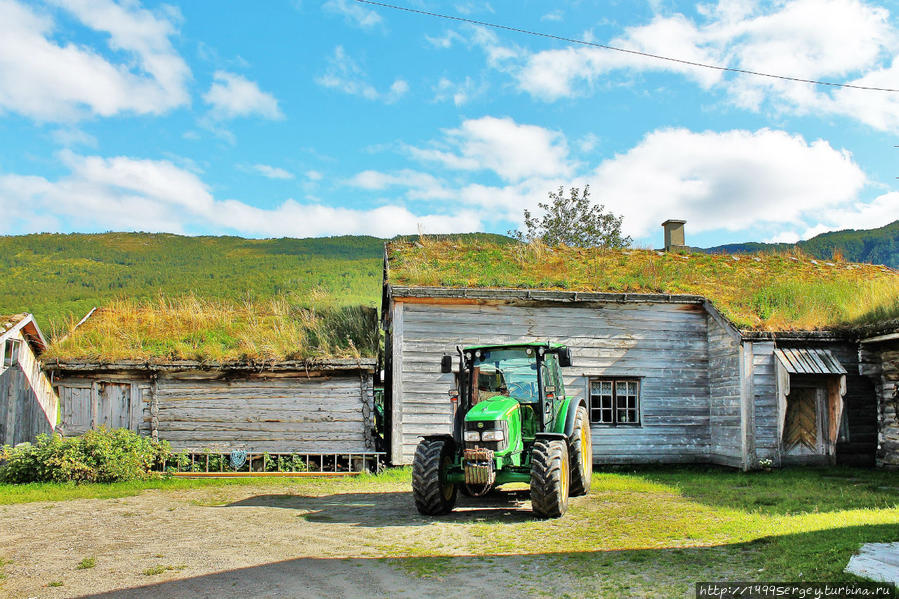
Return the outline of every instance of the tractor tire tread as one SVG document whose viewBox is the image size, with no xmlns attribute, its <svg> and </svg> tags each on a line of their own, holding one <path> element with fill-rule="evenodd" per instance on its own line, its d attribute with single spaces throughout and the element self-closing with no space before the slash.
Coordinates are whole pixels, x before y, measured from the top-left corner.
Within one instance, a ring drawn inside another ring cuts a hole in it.
<svg viewBox="0 0 899 599">
<path fill-rule="evenodd" d="M 421 441 L 417 447 L 413 461 L 412 476 L 412 483 L 414 500 L 417 510 L 424 515 L 438 515 L 447 513 L 453 509 L 455 503 L 456 495 L 455 490 L 450 501 L 444 497 L 440 479 L 440 472 L 442 460 L 448 449 L 444 440 L 435 439 Z"/>
<path fill-rule="evenodd" d="M 592 442 L 588 442 L 588 453 L 585 472 L 581 469 L 581 460 L 582 462 L 580 439 L 580 427 L 587 427 L 589 441 L 590 437 L 590 425 L 588 413 L 584 406 L 580 406 L 576 411 L 574 429 L 572 433 L 570 447 L 570 467 L 571 471 L 570 488 L 570 496 L 584 496 L 589 494 L 590 490 L 593 469 Z"/>
<path fill-rule="evenodd" d="M 548 518 L 561 517 L 567 509 L 567 497 L 563 497 L 562 482 L 563 454 L 568 451 L 564 441 L 552 440 L 537 440 L 534 444 L 531 456 L 531 469 L 530 492 L 533 510 L 539 517 Z"/>
</svg>

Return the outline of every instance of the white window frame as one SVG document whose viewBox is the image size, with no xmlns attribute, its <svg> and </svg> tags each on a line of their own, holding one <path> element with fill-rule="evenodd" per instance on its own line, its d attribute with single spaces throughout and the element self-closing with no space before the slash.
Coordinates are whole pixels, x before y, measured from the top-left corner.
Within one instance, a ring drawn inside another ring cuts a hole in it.
<svg viewBox="0 0 899 599">
<path fill-rule="evenodd" d="M 586 382 L 586 394 L 591 425 L 606 426 L 621 426 L 638 427 L 642 426 L 642 381 L 641 377 L 625 376 L 589 376 Z M 597 394 L 596 397 L 605 396 L 611 399 L 611 407 L 594 406 L 593 384 L 610 384 L 611 396 Z M 619 405 L 618 389 L 621 384 L 636 386 L 636 393 L 632 395 L 627 393 L 626 397 L 635 397 L 635 405 L 623 407 Z M 636 419 L 632 421 L 624 421 L 619 418 L 619 410 L 632 412 Z M 602 420 L 606 412 L 611 412 L 611 421 Z"/>
</svg>

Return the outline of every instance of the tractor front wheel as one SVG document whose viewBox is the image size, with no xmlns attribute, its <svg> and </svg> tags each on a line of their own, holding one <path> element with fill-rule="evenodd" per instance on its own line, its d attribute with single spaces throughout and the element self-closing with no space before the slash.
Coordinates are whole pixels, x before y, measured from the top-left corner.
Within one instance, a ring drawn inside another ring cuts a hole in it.
<svg viewBox="0 0 899 599">
<path fill-rule="evenodd" d="M 576 411 L 574 426 L 570 442 L 571 480 L 571 496 L 580 496 L 589 494 L 593 468 L 592 441 L 588 414 L 585 406 L 579 406 Z"/>
<path fill-rule="evenodd" d="M 545 518 L 553 518 L 562 516 L 566 512 L 568 503 L 570 480 L 570 470 L 569 453 L 566 442 L 562 440 L 548 440 L 538 439 L 533 446 L 531 458 L 530 492 L 533 511 L 539 516 Z"/>
<path fill-rule="evenodd" d="M 446 474 L 453 461 L 452 446 L 444 439 L 425 439 L 419 443 L 414 457 L 412 469 L 412 478 L 413 496 L 417 510 L 424 515 L 438 515 L 450 512 L 455 505 L 457 494 L 457 489 L 455 484 L 446 481 Z"/>
</svg>

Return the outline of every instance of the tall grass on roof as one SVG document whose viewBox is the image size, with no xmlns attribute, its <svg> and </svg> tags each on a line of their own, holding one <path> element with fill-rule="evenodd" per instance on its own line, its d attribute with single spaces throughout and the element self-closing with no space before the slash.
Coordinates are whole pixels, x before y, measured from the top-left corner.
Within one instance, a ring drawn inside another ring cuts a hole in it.
<svg viewBox="0 0 899 599">
<path fill-rule="evenodd" d="M 797 250 L 777 253 L 739 254 L 669 253 L 643 249 L 612 250 L 546 246 L 540 243 L 502 245 L 459 241 L 439 241 L 424 238 L 412 243 L 392 243 L 389 247 L 391 284 L 411 286 L 514 288 L 636 293 L 692 294 L 704 296 L 741 328 L 759 330 L 809 330 L 839 328 L 899 317 L 899 273 L 885 266 L 816 260 Z"/>
<path fill-rule="evenodd" d="M 372 357 L 377 353 L 378 334 L 376 310 L 360 306 L 340 306 L 312 307 L 296 304 L 286 296 L 276 296 L 267 300 L 238 302 L 187 295 L 176 297 L 159 297 L 153 300 L 117 299 L 102 307 L 84 324 L 65 338 L 53 343 L 44 355 L 45 359 L 110 362 L 133 360 L 156 362 L 191 360 L 216 363 L 240 361 L 267 362 L 293 360 Z"/>
</svg>

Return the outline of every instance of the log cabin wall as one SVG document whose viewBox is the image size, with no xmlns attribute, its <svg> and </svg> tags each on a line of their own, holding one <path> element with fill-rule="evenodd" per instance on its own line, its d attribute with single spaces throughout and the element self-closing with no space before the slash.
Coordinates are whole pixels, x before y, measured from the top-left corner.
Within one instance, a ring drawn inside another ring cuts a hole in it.
<svg viewBox="0 0 899 599">
<path fill-rule="evenodd" d="M 873 382 L 877 404 L 876 413 L 877 439 L 876 462 L 878 466 L 894 469 L 899 468 L 899 340 L 893 339 L 870 343 L 863 342 L 860 354 L 860 369 L 862 374 L 870 378 Z"/>
<path fill-rule="evenodd" d="M 48 379 L 42 370 L 41 365 L 30 344 L 20 330 L 4 336 L 0 344 L 0 445 L 14 445 L 19 443 L 33 441 L 37 435 L 52 432 L 57 422 L 58 399 Z M 9 360 L 4 351 L 7 339 L 12 341 L 17 345 L 15 359 Z"/>
<path fill-rule="evenodd" d="M 706 312 L 700 300 L 694 302 L 542 303 L 538 302 L 434 300 L 430 298 L 398 297 L 390 299 L 386 323 L 391 340 L 392 460 L 394 464 L 409 464 L 421 435 L 449 433 L 452 407 L 447 392 L 455 386 L 454 375 L 440 373 L 440 357 L 445 354 L 456 355 L 455 346 L 540 340 L 563 343 L 571 347 L 573 366 L 563 370 L 567 395 L 589 398 L 589 381 L 594 379 L 639 381 L 640 424 L 592 424 L 594 462 L 599 464 L 708 462 L 710 458 L 710 406 L 709 335 Z M 721 385 L 730 373 L 720 374 Z"/>
<path fill-rule="evenodd" d="M 61 432 L 69 435 L 80 434 L 92 427 L 128 428 L 144 435 L 168 441 L 175 450 L 276 452 L 345 453 L 375 450 L 371 429 L 373 404 L 373 368 L 372 364 L 361 370 L 308 374 L 302 371 L 257 372 L 253 373 L 197 370 L 152 372 L 106 370 L 102 372 L 59 371 L 56 378 L 62 405 Z"/>
</svg>

